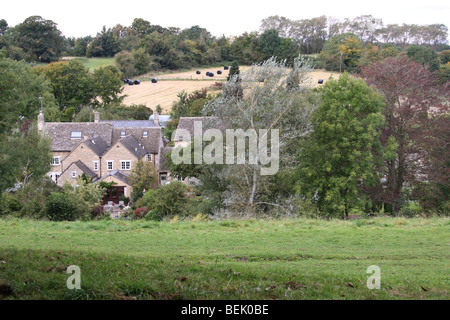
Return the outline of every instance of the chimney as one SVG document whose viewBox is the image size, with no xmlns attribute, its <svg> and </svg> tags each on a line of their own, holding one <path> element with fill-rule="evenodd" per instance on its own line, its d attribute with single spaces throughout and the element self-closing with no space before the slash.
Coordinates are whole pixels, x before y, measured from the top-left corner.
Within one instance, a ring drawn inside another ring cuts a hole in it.
<svg viewBox="0 0 450 320">
<path fill-rule="evenodd" d="M 94 123 L 99 123 L 100 119 L 100 113 L 96 111 L 94 114 Z"/>
<path fill-rule="evenodd" d="M 42 110 L 41 110 L 37 118 L 37 124 L 38 132 L 43 132 L 44 126 L 45 125 L 44 116 L 42 112 Z"/>
<path fill-rule="evenodd" d="M 160 127 L 159 114 L 156 110 L 156 108 L 153 113 L 154 119 L 154 124 L 159 127 Z"/>
</svg>

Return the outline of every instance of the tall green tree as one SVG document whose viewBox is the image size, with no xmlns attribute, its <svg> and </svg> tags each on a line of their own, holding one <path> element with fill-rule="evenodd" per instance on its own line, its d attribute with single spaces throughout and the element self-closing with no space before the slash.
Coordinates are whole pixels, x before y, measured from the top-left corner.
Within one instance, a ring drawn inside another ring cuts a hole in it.
<svg viewBox="0 0 450 320">
<path fill-rule="evenodd" d="M 15 184 L 19 183 L 23 186 L 27 185 L 30 181 L 35 181 L 42 178 L 50 169 L 50 165 L 52 157 L 50 146 L 50 139 L 43 136 L 37 132 L 36 126 L 32 126 L 26 133 L 18 132 L 8 135 L 0 135 L 0 192 L 3 192 L 5 189 L 14 187 Z"/>
<path fill-rule="evenodd" d="M 61 109 L 67 108 L 80 109 L 81 106 L 89 104 L 95 96 L 93 89 L 91 77 L 88 69 L 78 60 L 74 59 L 67 62 L 60 62 L 52 63 L 48 65 L 36 68 L 37 72 L 42 73 L 49 79 L 51 84 L 53 93 Z"/>
<path fill-rule="evenodd" d="M 406 52 L 408 57 L 412 58 L 415 62 L 419 63 L 426 67 L 431 71 L 439 70 L 439 61 L 437 53 L 433 50 L 429 48 L 422 46 L 412 45 L 407 48 Z"/>
<path fill-rule="evenodd" d="M 0 58 L 0 133 L 9 132 L 13 127 L 17 127 L 26 119 L 36 119 L 40 109 L 39 97 L 43 97 L 44 107 L 45 113 L 53 111 L 57 109 L 51 87 L 49 81 L 42 75 L 36 74 L 31 67 L 24 62 L 13 61 L 13 60 Z"/>
<path fill-rule="evenodd" d="M 337 216 L 347 216 L 352 209 L 363 210 L 367 203 L 361 188 L 365 185 L 374 185 L 379 179 L 376 169 L 376 156 L 380 149 L 379 134 L 385 119 L 382 114 L 383 101 L 381 96 L 372 89 L 361 79 L 355 79 L 345 73 L 337 80 L 331 80 L 327 82 L 320 92 L 322 101 L 314 115 L 312 123 L 313 131 L 304 142 L 301 148 L 301 154 L 298 180 L 299 194 L 316 200 L 319 208 L 324 215 Z"/>
<path fill-rule="evenodd" d="M 122 81 L 122 75 L 120 71 L 116 66 L 108 66 L 96 69 L 93 74 L 93 86 L 94 92 L 97 97 L 95 104 L 100 105 L 106 106 L 112 103 L 117 102 L 121 102 L 124 98 L 124 96 L 120 96 L 123 90 Z M 100 98 L 101 100 L 97 99 Z"/>
<path fill-rule="evenodd" d="M 15 45 L 23 49 L 30 57 L 32 59 L 43 62 L 50 62 L 58 60 L 60 55 L 63 43 L 63 38 L 60 30 L 58 30 L 56 23 L 50 20 L 46 20 L 40 16 L 32 16 L 24 20 L 24 22 L 15 27 L 14 37 L 13 41 Z"/>
</svg>

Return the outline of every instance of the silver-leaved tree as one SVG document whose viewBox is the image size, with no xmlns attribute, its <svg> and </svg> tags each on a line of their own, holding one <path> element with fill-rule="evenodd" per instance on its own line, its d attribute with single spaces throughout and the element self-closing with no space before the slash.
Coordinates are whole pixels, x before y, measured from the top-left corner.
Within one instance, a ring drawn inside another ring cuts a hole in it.
<svg viewBox="0 0 450 320">
<path fill-rule="evenodd" d="M 289 179 L 289 173 L 294 168 L 299 139 L 311 131 L 311 116 L 318 104 L 318 96 L 312 91 L 313 87 L 308 75 L 312 70 L 312 65 L 305 57 L 297 57 L 292 66 L 288 66 L 285 61 L 277 61 L 275 57 L 254 66 L 234 76 L 224 85 L 223 93 L 204 106 L 203 114 L 214 117 L 209 121 L 205 122 L 207 126 L 221 129 L 223 139 L 216 134 L 206 134 L 207 138 L 203 140 L 203 160 L 210 156 L 223 159 L 223 164 L 214 163 L 202 166 L 202 172 L 199 176 L 204 191 L 220 207 L 225 208 L 224 212 L 248 216 L 274 209 L 279 212 L 289 212 L 288 199 L 292 193 L 288 189 L 283 187 Z M 205 144 L 204 140 L 212 142 Z M 219 151 L 219 144 L 223 151 Z"/>
</svg>

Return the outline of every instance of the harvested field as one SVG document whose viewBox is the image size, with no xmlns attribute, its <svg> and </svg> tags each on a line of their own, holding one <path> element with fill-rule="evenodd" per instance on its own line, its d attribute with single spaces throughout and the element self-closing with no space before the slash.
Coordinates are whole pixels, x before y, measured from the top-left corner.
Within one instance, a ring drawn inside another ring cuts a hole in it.
<svg viewBox="0 0 450 320">
<path fill-rule="evenodd" d="M 168 114 L 173 104 L 177 99 L 177 94 L 184 90 L 188 93 L 210 87 L 216 82 L 225 81 L 228 74 L 228 70 L 223 70 L 223 68 L 218 67 L 214 68 L 209 68 L 197 69 L 201 72 L 200 76 L 196 74 L 196 70 L 182 72 L 170 73 L 155 76 L 158 80 L 158 84 L 154 84 L 149 81 L 152 77 L 141 77 L 141 84 L 132 86 L 126 85 L 124 87 L 123 94 L 128 96 L 124 100 L 124 105 L 143 104 L 152 109 L 157 105 L 161 105 L 164 114 Z M 339 77 L 339 73 L 334 73 L 321 70 L 317 70 L 311 73 L 312 82 L 315 86 L 320 78 L 326 82 L 332 74 L 335 79 Z M 214 77 L 212 78 L 206 76 L 206 71 L 214 72 Z M 244 71 L 250 66 L 241 66 L 239 70 Z M 216 75 L 218 70 L 222 70 L 222 75 Z"/>
</svg>

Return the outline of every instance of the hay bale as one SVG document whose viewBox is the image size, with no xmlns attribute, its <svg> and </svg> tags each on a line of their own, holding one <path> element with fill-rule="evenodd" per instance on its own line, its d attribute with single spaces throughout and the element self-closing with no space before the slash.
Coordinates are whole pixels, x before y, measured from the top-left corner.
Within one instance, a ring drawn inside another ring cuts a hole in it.
<svg viewBox="0 0 450 320">
<path fill-rule="evenodd" d="M 198 75 L 201 74 L 201 71 L 196 71 L 197 76 Z"/>
<path fill-rule="evenodd" d="M 218 75 L 221 75 L 222 73 L 221 69 L 220 71 L 219 69 L 217 72 Z"/>
<path fill-rule="evenodd" d="M 318 82 L 318 84 L 323 84 L 323 79 L 319 79 Z"/>
<path fill-rule="evenodd" d="M 139 85 L 140 84 L 140 80 L 135 80 L 134 83 L 135 85 Z"/>
<path fill-rule="evenodd" d="M 134 85 L 134 82 L 131 80 L 129 80 L 128 83 L 130 86 Z"/>
<path fill-rule="evenodd" d="M 229 70 L 229 66 L 224 66 L 224 70 Z"/>
<path fill-rule="evenodd" d="M 155 84 L 156 83 L 159 81 L 155 78 L 154 78 L 150 81 Z"/>
</svg>

